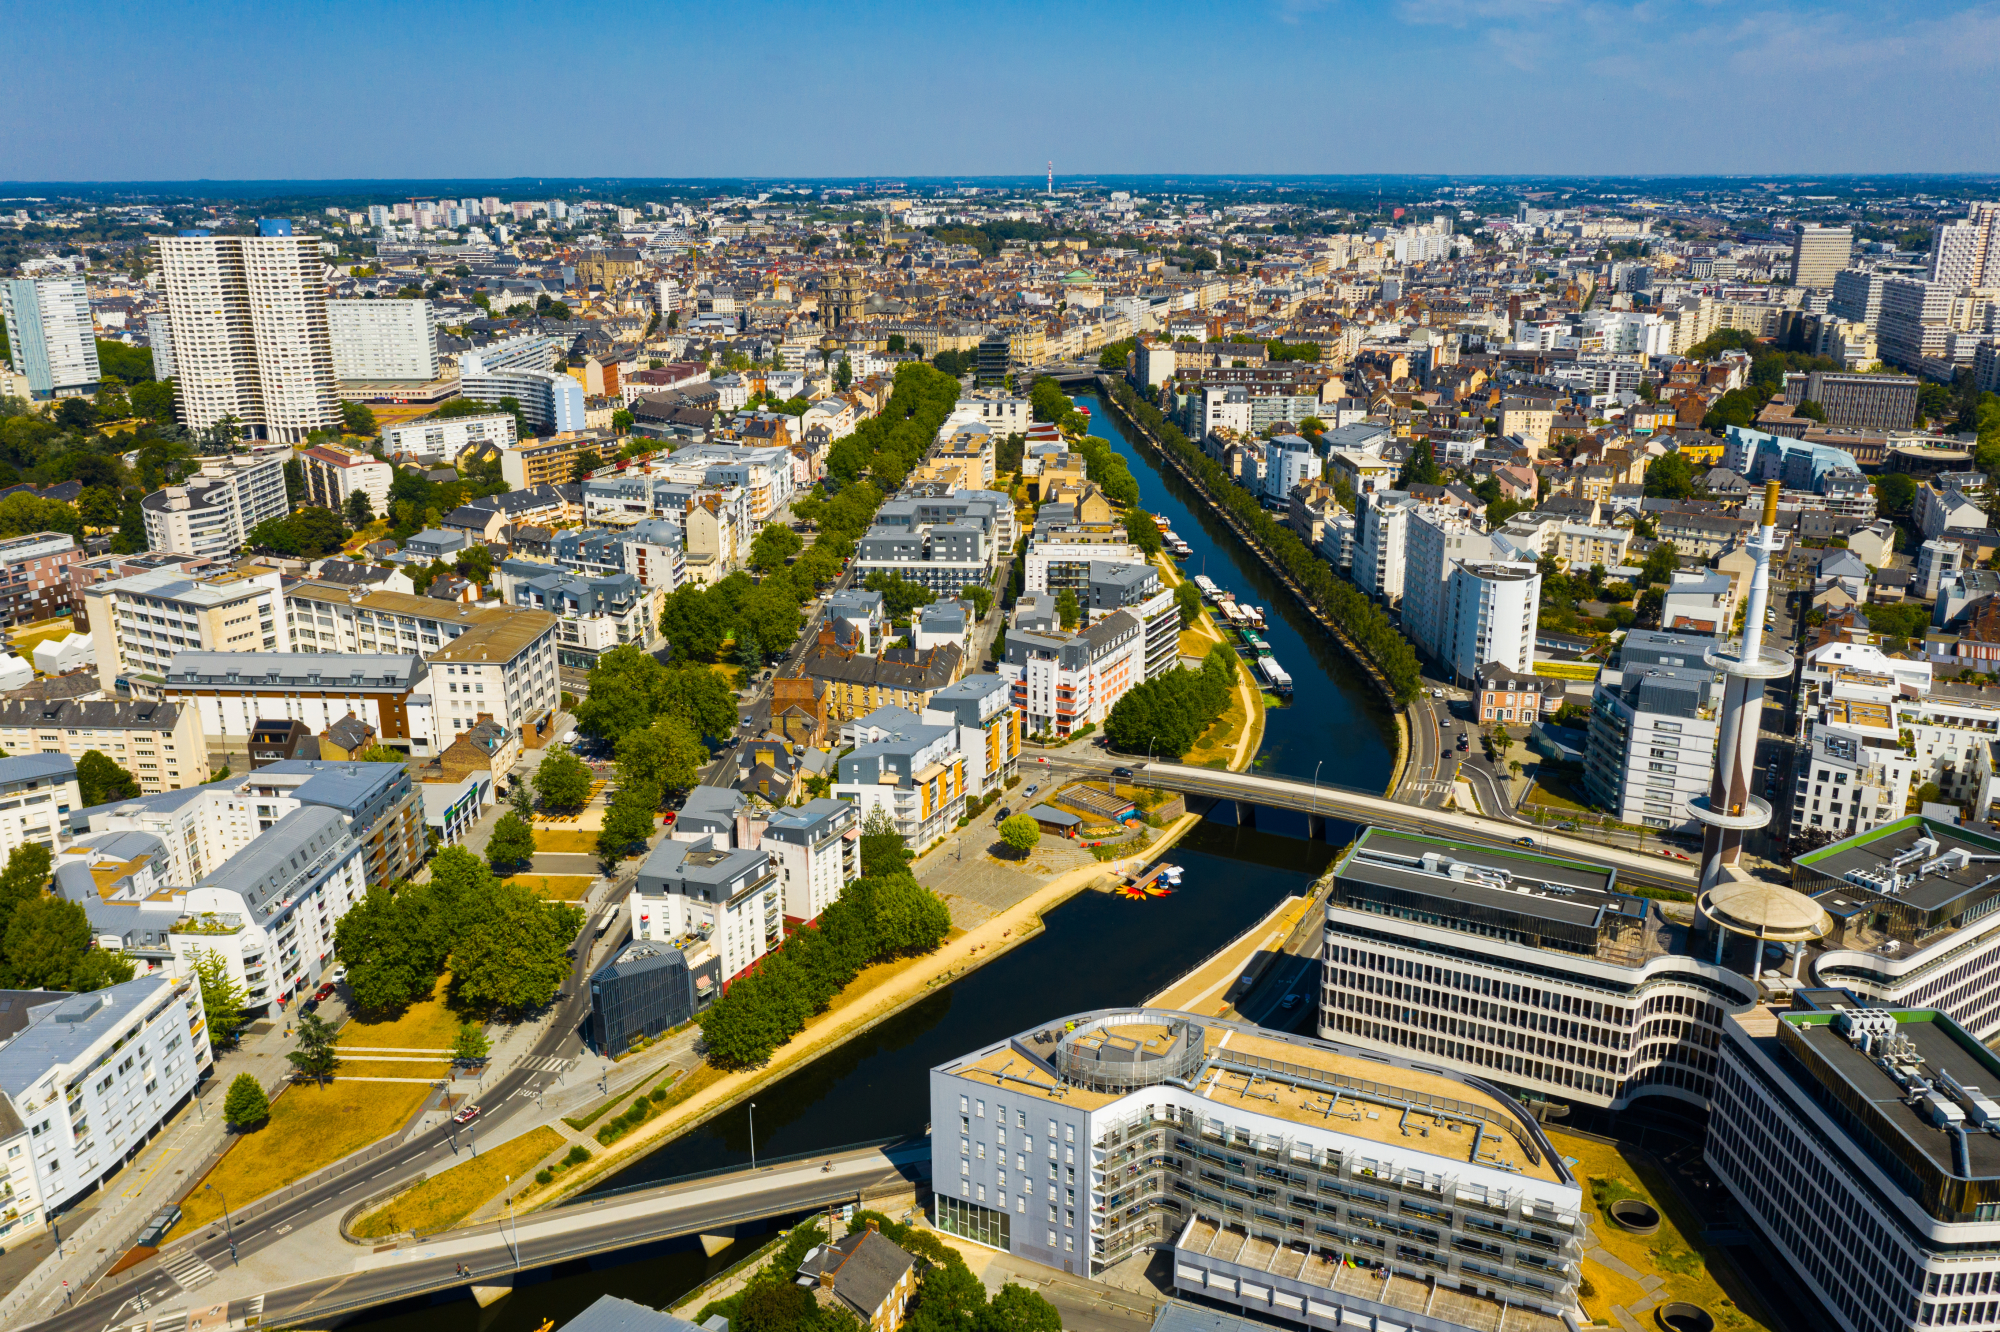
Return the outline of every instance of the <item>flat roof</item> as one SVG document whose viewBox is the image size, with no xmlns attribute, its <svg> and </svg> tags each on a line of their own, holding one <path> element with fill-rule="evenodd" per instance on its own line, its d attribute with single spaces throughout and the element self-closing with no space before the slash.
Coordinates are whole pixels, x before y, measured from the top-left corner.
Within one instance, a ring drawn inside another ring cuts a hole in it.
<svg viewBox="0 0 2000 1332">
<path fill-rule="evenodd" d="M 1920 816 L 1907 817 L 1794 858 L 1795 866 L 1838 883 L 1800 886 L 1836 916 L 1852 916 L 1862 903 L 1885 900 L 1903 902 L 1930 913 L 2000 881 L 2000 863 L 1973 858 L 2000 856 L 2000 839 Z M 1940 864 L 1952 852 L 1964 853 Z M 1928 839 L 1935 849 L 1919 846 Z"/>
<path fill-rule="evenodd" d="M 1522 849 L 1514 852 L 1440 838 L 1392 832 L 1372 827 L 1364 831 L 1338 869 L 1340 878 L 1378 884 L 1471 905 L 1499 906 L 1514 912 L 1589 928 L 1606 912 L 1640 921 L 1645 918 L 1645 900 L 1617 889 L 1615 869 Z"/>
<path fill-rule="evenodd" d="M 1875 1061 L 1880 1045 L 1866 1054 L 1835 1028 L 1833 1015 L 1792 1012 L 1778 1017 L 1810 1055 L 1802 1061 L 1821 1082 L 1847 1093 L 1840 1098 L 1850 1104 L 1858 1101 L 1873 1109 L 1877 1122 L 1867 1128 L 1884 1126 L 1928 1159 L 1942 1175 L 1957 1178 L 2000 1178 L 2000 1137 L 1980 1130 L 1965 1099 L 1951 1095 L 1943 1079 L 1947 1076 L 1972 1093 L 2000 1099 L 2000 1063 L 1942 1014 L 1929 1010 L 1891 1010 L 1895 1023 L 1890 1060 L 1904 1074 L 1924 1079 L 1966 1118 L 1966 1170 L 1955 1159 L 1954 1134 L 1936 1123 L 1927 1100 L 1917 1098 Z M 1857 1121 L 1846 1118 L 1851 1132 Z"/>
</svg>

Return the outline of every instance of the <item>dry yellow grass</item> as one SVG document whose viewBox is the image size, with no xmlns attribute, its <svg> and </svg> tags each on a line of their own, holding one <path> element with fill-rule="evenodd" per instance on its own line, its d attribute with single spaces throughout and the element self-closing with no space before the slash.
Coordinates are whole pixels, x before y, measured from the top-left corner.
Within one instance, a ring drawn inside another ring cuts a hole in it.
<svg viewBox="0 0 2000 1332">
<path fill-rule="evenodd" d="M 181 1204 L 184 1214 L 169 1238 L 177 1238 L 223 1218 L 223 1199 L 234 1210 L 367 1146 L 405 1124 L 430 1092 L 427 1085 L 336 1081 L 326 1087 L 294 1085 L 273 1100 L 270 1118 L 264 1128 L 241 1136 L 204 1179 L 196 1183 Z"/>
<path fill-rule="evenodd" d="M 504 882 L 525 887 L 550 900 L 576 901 L 581 899 L 594 879 L 588 875 L 544 875 L 529 873 L 510 876 Z M 567 836 L 571 834 L 550 834 L 557 836 Z M 595 850 L 593 837 L 591 850 Z"/>
<path fill-rule="evenodd" d="M 460 1023 L 443 1002 L 449 981 L 448 975 L 439 979 L 431 998 L 411 1006 L 396 1018 L 380 1021 L 351 1020 L 340 1029 L 339 1044 L 349 1048 L 388 1048 L 399 1052 L 411 1050 L 449 1050 L 454 1043 Z"/>
<path fill-rule="evenodd" d="M 405 1232 L 432 1233 L 455 1225 L 508 1187 L 508 1175 L 517 1182 L 532 1173 L 537 1164 L 564 1144 L 562 1134 L 544 1125 L 484 1151 L 477 1156 L 428 1179 L 392 1200 L 389 1204 L 358 1219 L 352 1230 L 361 1238 L 378 1238 Z"/>
<path fill-rule="evenodd" d="M 1689 1301 L 1710 1311 L 1719 1328 L 1734 1332 L 1762 1332 L 1766 1327 L 1753 1292 L 1741 1289 L 1731 1273 L 1725 1285 L 1705 1261 L 1705 1250 L 1689 1243 L 1686 1236 L 1701 1233 L 1698 1221 L 1684 1212 L 1664 1180 L 1650 1166 L 1628 1158 L 1617 1146 L 1549 1130 L 1550 1141 L 1560 1154 L 1577 1159 L 1571 1169 L 1586 1191 L 1585 1206 L 1599 1216 L 1591 1228 L 1604 1249 L 1639 1272 L 1657 1275 L 1667 1284 L 1657 1293 L 1666 1299 Z M 1581 1269 L 1596 1293 L 1582 1298 L 1586 1313 L 1599 1323 L 1611 1325 L 1610 1304 L 1628 1308 L 1648 1295 L 1637 1283 L 1585 1258 Z M 1608 1201 L 1635 1196 L 1659 1209 L 1664 1219 L 1658 1234 L 1640 1237 L 1617 1226 L 1603 1214 Z"/>
<path fill-rule="evenodd" d="M 534 832 L 537 850 L 541 852 L 558 853 L 596 853 L 597 833 L 583 830 L 536 828 Z"/>
</svg>

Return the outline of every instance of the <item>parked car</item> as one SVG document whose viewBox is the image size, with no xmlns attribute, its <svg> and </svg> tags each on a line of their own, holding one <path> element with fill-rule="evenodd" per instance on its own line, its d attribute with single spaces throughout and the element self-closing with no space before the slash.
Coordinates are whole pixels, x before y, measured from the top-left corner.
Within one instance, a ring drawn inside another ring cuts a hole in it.
<svg viewBox="0 0 2000 1332">
<path fill-rule="evenodd" d="M 1011 808 L 1003 806 L 998 809 L 994 820 L 996 824 L 1004 820 L 1011 815 Z"/>
<path fill-rule="evenodd" d="M 331 980 L 320 986 L 313 996 L 315 1000 L 323 1001 L 334 994 L 337 986 Z"/>
<path fill-rule="evenodd" d="M 455 1113 L 452 1117 L 453 1124 L 462 1125 L 470 1123 L 481 1114 L 481 1107 L 474 1105 L 467 1105 Z"/>
<path fill-rule="evenodd" d="M 348 971 L 344 963 L 336 965 L 332 977 L 334 984 L 340 984 L 345 983 L 347 979 Z"/>
<path fill-rule="evenodd" d="M 1034 795 L 1039 788 L 1039 783 L 1027 785 L 1024 795 Z"/>
<path fill-rule="evenodd" d="M 313 1013 L 317 1011 L 320 1001 L 316 998 L 308 998 L 301 1004 L 300 1013 Z"/>
<path fill-rule="evenodd" d="M 1289 1010 L 1295 1008 L 1300 1001 L 1300 996 L 1296 993 L 1290 993 L 1285 996 L 1280 1005 L 1282 1009 Z"/>
</svg>

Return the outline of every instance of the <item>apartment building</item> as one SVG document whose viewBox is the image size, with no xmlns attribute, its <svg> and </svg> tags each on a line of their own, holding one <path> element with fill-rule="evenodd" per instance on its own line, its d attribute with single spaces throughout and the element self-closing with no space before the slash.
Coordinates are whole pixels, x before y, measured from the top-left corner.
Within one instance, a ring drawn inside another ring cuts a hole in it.
<svg viewBox="0 0 2000 1332">
<path fill-rule="evenodd" d="M 756 845 L 770 855 L 778 876 L 785 918 L 794 926 L 816 920 L 861 874 L 858 806 L 848 801 L 824 798 L 772 811 L 763 823 Z"/>
<path fill-rule="evenodd" d="M 80 275 L 0 280 L 0 316 L 7 330 L 14 370 L 26 378 L 30 399 L 38 401 L 97 393 L 102 379 L 86 283 Z"/>
<path fill-rule="evenodd" d="M 360 493 L 368 495 L 370 513 L 378 517 L 388 517 L 394 468 L 366 453 L 330 445 L 319 445 L 300 451 L 299 455 L 305 487 L 305 503 L 345 515 L 347 501 L 352 494 Z"/>
<path fill-rule="evenodd" d="M 285 452 L 204 460 L 196 476 L 143 497 L 141 507 L 149 550 L 220 559 L 232 558 L 241 550 L 253 528 L 266 519 L 284 517 L 290 510 L 284 479 Z"/>
<path fill-rule="evenodd" d="M 75 538 L 63 532 L 38 532 L 0 539 L 0 627 L 12 627 L 72 614 L 79 608 L 72 571 L 85 557 Z"/>
<path fill-rule="evenodd" d="M 0 700 L 0 749 L 11 755 L 59 755 L 73 763 L 94 749 L 132 773 L 144 794 L 204 784 L 210 776 L 206 747 L 195 710 L 155 700 Z"/>
<path fill-rule="evenodd" d="M 18 847 L 32 841 L 55 852 L 68 844 L 71 836 L 70 814 L 82 807 L 74 762 L 65 755 L 40 753 L 24 753 L 0 759 L 0 860 Z"/>
<path fill-rule="evenodd" d="M 920 717 L 925 724 L 959 727 L 958 749 L 966 758 L 966 785 L 969 798 L 980 798 L 1003 787 L 1006 780 L 1017 773 L 1021 751 L 1022 715 L 1012 704 L 1013 686 L 1007 678 L 996 673 L 972 674 L 932 694 Z"/>
<path fill-rule="evenodd" d="M 191 650 L 242 653 L 283 651 L 287 635 L 279 572 L 252 564 L 211 578 L 191 578 L 176 564 L 87 587 L 84 598 L 101 688 L 117 693 L 120 680 L 154 683 L 163 678 L 178 653 Z"/>
<path fill-rule="evenodd" d="M 1694 829 L 1685 801 L 1708 792 L 1718 734 L 1719 672 L 1706 662 L 1718 641 L 1712 637 L 1633 629 L 1594 683 L 1584 782 L 1594 804 L 1615 811 L 1621 821 L 1665 829 Z"/>
<path fill-rule="evenodd" d="M 326 307 L 324 268 L 316 236 L 165 236 L 153 238 L 169 313 L 176 373 L 176 412 L 182 424 L 199 431 L 233 419 L 248 437 L 300 445 L 313 430 L 338 430 L 341 414 Z"/>
<path fill-rule="evenodd" d="M 1326 919 L 1321 1036 L 1471 1074 L 1520 1097 L 1621 1108 L 1644 1096 L 1661 1095 L 1700 1106 L 1711 1093 L 1722 1019 L 1755 1003 L 1758 989 L 1747 977 L 1713 963 L 1707 938 L 1697 947 L 1648 900 L 1622 889 L 1615 869 L 1540 852 L 1519 853 L 1371 827 L 1336 864 Z"/>
<path fill-rule="evenodd" d="M 248 737 L 258 721 L 290 718 L 304 722 L 316 735 L 351 713 L 374 729 L 384 745 L 422 757 L 431 756 L 438 739 L 425 660 L 415 653 L 375 654 L 315 654 L 182 651 L 154 687 L 161 698 L 196 709 L 205 741 L 213 754 L 247 754 Z"/>
<path fill-rule="evenodd" d="M 858 541 L 853 568 L 858 582 L 878 572 L 898 576 L 944 596 L 955 596 L 966 586 L 983 582 L 987 576 L 989 554 L 983 530 L 971 523 L 940 523 L 915 529 L 874 525 Z"/>
<path fill-rule="evenodd" d="M 1128 611 L 1117 611 L 1073 635 L 1051 630 L 1011 630 L 1005 639 L 1005 658 L 998 671 L 1011 685 L 1013 707 L 1021 713 L 1028 732 L 1066 737 L 1087 724 L 1101 726 L 1120 697 L 1145 680 L 1145 626 Z"/>
<path fill-rule="evenodd" d="M 1792 284 L 1797 287 L 1827 290 L 1832 288 L 1839 274 L 1848 267 L 1852 251 L 1852 227 L 1799 223 L 1794 229 L 1792 241 Z"/>
<path fill-rule="evenodd" d="M 430 300 L 368 298 L 364 299 L 329 299 L 326 305 L 335 379 L 342 382 L 359 381 L 378 383 L 427 383 L 437 377 L 439 366 L 436 323 Z"/>
<path fill-rule="evenodd" d="M 1091 1278 L 1138 1250 L 1168 1246 L 1175 1290 L 1286 1325 L 1420 1328 L 1434 1332 L 1504 1326 L 1517 1332 L 1563 1332 L 1576 1318 L 1576 1266 L 1583 1248 L 1582 1190 L 1529 1112 L 1490 1083 L 1397 1051 L 1364 1057 L 1325 1040 L 1167 1010 L 1126 1008 L 1061 1015 L 930 1070 L 934 1194 L 939 1228 L 1036 1263 Z"/>
<path fill-rule="evenodd" d="M 1479 518 L 1458 507 L 1418 503 L 1409 513 L 1404 537 L 1403 624 L 1418 650 L 1435 658 L 1445 654 L 1449 636 L 1446 618 L 1452 607 L 1449 585 L 1456 562 L 1467 559 L 1484 560 L 1492 558 L 1495 546 Z"/>
<path fill-rule="evenodd" d="M 1793 838 L 1821 829 L 1838 836 L 1863 832 L 1901 818 L 1921 772 L 1930 766 L 1905 750 L 1897 710 L 1902 691 L 1898 681 L 1889 674 L 1839 668 L 1801 700 L 1801 736 L 1793 763 L 1793 792 L 1790 827 Z"/>
<path fill-rule="evenodd" d="M 619 441 L 607 432 L 584 431 L 580 404 L 575 424 L 557 427 L 558 433 L 550 437 L 518 442 L 501 450 L 500 456 L 502 475 L 512 490 L 523 490 L 542 485 L 566 485 L 577 481 L 579 469 L 593 469 L 616 456 Z M 565 375 L 560 377 L 574 385 Z"/>
<path fill-rule="evenodd" d="M 953 725 L 926 725 L 912 711 L 886 706 L 848 723 L 842 733 L 843 742 L 854 747 L 838 759 L 833 797 L 854 804 L 861 825 L 880 810 L 913 850 L 923 851 L 950 830 L 964 811 L 966 799 L 966 759 L 959 747 L 959 729 Z"/>
<path fill-rule="evenodd" d="M 736 849 L 727 834 L 698 834 L 687 840 L 671 838 L 658 844 L 642 864 L 628 899 L 635 939 L 673 941 L 684 950 L 703 944 L 720 959 L 719 975 L 726 986 L 782 940 L 784 892 L 771 854 L 761 849 Z M 689 952 L 690 970 L 698 969 L 703 959 Z"/>
<path fill-rule="evenodd" d="M 1530 562 L 1458 559 L 1453 562 L 1443 593 L 1445 602 L 1439 659 L 1460 685 L 1470 685 L 1484 668 L 1493 663 L 1522 674 L 1532 671 L 1541 578 L 1538 566 Z"/>
<path fill-rule="evenodd" d="M 1399 605 L 1403 598 L 1409 522 L 1418 501 L 1404 491 L 1379 490 L 1369 495 L 1357 521 L 1359 536 L 1353 566 L 1355 582 L 1363 589 L 1389 606 Z"/>
<path fill-rule="evenodd" d="M 625 572 L 630 574 L 646 587 L 670 593 L 689 581 L 685 529 L 667 518 L 649 518 L 636 523 L 622 533 L 619 544 Z"/>
<path fill-rule="evenodd" d="M 1121 524 L 1038 524 L 1029 541 L 1024 561 L 1024 594 L 1057 593 L 1065 589 L 1076 591 L 1081 599 L 1087 589 L 1092 563 L 1147 564 L 1146 556 L 1130 541 Z"/>
<path fill-rule="evenodd" d="M 878 648 L 872 654 L 849 641 L 843 641 L 831 623 L 823 623 L 816 642 L 808 649 L 799 673 L 823 686 L 827 718 L 837 721 L 870 713 L 880 707 L 896 707 L 920 712 L 937 692 L 957 680 L 965 664 L 963 651 L 953 643 L 927 648 Z"/>
<path fill-rule="evenodd" d="M 460 390 L 462 397 L 498 406 L 508 397 L 519 403 L 523 417 L 535 430 L 559 433 L 577 432 L 586 428 L 584 387 L 574 378 L 547 368 L 535 368 L 527 364 L 497 364 L 490 349 L 464 353 L 460 359 Z"/>
<path fill-rule="evenodd" d="M 149 975 L 84 994 L 43 991 L 0 991 L 7 1002 L 0 1026 L 0 1162 L 0 1242 L 14 1248 L 48 1227 L 47 1221 L 124 1168 L 129 1156 L 158 1132 L 192 1094 L 212 1059 L 199 986 L 189 978 Z"/>
<path fill-rule="evenodd" d="M 517 442 L 517 422 L 511 412 L 497 412 L 486 415 L 464 416 L 442 419 L 427 417 L 383 428 L 380 437 L 383 450 L 390 458 L 406 457 L 423 465 L 452 465 L 469 448 L 488 446 L 503 450 L 514 447 Z"/>
<path fill-rule="evenodd" d="M 658 640 L 658 623 L 665 593 L 662 589 L 645 587 L 630 573 L 587 575 L 520 560 L 507 560 L 499 566 L 501 593 L 518 609 L 544 612 L 555 620 L 555 650 L 560 666 L 588 672 L 602 653 L 625 644 L 648 648 Z"/>
</svg>

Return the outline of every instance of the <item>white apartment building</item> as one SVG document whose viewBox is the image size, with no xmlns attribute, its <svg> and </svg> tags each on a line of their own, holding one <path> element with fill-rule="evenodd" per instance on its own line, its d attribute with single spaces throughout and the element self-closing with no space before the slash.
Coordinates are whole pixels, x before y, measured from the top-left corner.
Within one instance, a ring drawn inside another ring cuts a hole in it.
<svg viewBox="0 0 2000 1332">
<path fill-rule="evenodd" d="M 86 285 L 80 275 L 0 280 L 0 318 L 4 318 L 14 369 L 26 377 L 31 398 L 38 401 L 96 393 L 100 385 L 101 373 Z"/>
<path fill-rule="evenodd" d="M 189 1097 L 212 1058 L 198 984 L 157 973 L 83 994 L 15 991 L 0 1027 L 0 1095 L 7 1111 L 0 1134 L 0 1242 L 12 1248 L 47 1227 L 49 1213 L 58 1212 L 125 1166 L 128 1155 L 148 1140 Z"/>
<path fill-rule="evenodd" d="M 1378 490 L 1368 497 L 1365 507 L 1356 520 L 1359 536 L 1353 566 L 1354 581 L 1365 591 L 1391 606 L 1399 605 L 1403 598 L 1409 520 L 1418 503 L 1404 491 Z"/>
<path fill-rule="evenodd" d="M 1594 683 L 1584 782 L 1594 802 L 1615 812 L 1620 821 L 1664 829 L 1692 830 L 1695 826 L 1685 807 L 1688 799 L 1708 792 L 1718 734 L 1719 675 L 1705 660 L 1717 641 L 1711 637 L 1634 629 Z"/>
<path fill-rule="evenodd" d="M 298 444 L 312 431 L 338 428 L 341 416 L 326 309 L 324 268 L 316 236 L 160 236 L 153 239 L 171 317 L 177 412 L 184 425 L 200 431 L 232 417 L 250 437 Z"/>
<path fill-rule="evenodd" d="M 427 383 L 437 377 L 439 362 L 434 311 L 429 299 L 338 299 L 326 301 L 335 379 L 342 381 Z"/>
<path fill-rule="evenodd" d="M 966 806 L 965 758 L 959 747 L 959 729 L 953 725 L 927 725 L 906 709 L 886 706 L 846 724 L 841 739 L 853 749 L 838 759 L 833 796 L 854 805 L 860 827 L 879 810 L 914 851 L 928 847 L 953 827 Z"/>
<path fill-rule="evenodd" d="M 28 752 L 0 760 L 0 861 L 20 846 L 32 841 L 55 852 L 68 845 L 71 837 L 70 813 L 82 807 L 74 761 L 63 755 Z"/>
<path fill-rule="evenodd" d="M 271 454 L 244 458 L 228 457 L 204 460 L 196 477 L 144 496 L 141 506 L 149 549 L 219 559 L 236 556 L 257 524 L 290 512 L 284 477 L 284 454 Z"/>
<path fill-rule="evenodd" d="M 399 425 L 384 427 L 380 436 L 384 452 L 392 457 L 410 457 L 427 464 L 450 465 L 470 446 L 486 443 L 501 449 L 512 448 L 518 441 L 516 420 L 510 412 L 497 412 L 492 414 L 441 419 L 427 417 Z"/>
<path fill-rule="evenodd" d="M 958 422 L 974 422 L 988 426 L 1000 437 L 1013 433 L 1025 434 L 1032 420 L 1030 400 L 999 389 L 974 389 L 960 397 L 940 431 L 940 439 L 950 435 Z"/>
<path fill-rule="evenodd" d="M 149 345 L 153 358 L 153 367 L 156 380 L 163 380 L 176 377 L 177 369 L 173 356 L 171 318 L 165 309 L 147 314 L 147 326 Z"/>
<path fill-rule="evenodd" d="M 1140 549 L 1123 538 L 1123 528 L 1098 530 L 1078 529 L 1039 530 L 1031 536 L 1025 555 L 1023 594 L 1058 593 L 1066 588 L 1077 591 L 1081 599 L 1088 586 L 1090 565 L 1094 562 L 1124 564 L 1148 564 L 1148 559 Z"/>
<path fill-rule="evenodd" d="M 1402 585 L 1403 627 L 1419 651 L 1437 659 L 1447 655 L 1447 615 L 1452 607 L 1451 581 L 1455 563 L 1464 559 L 1485 560 L 1494 556 L 1494 544 L 1477 518 L 1457 506 L 1419 504 L 1410 510 L 1404 526 L 1405 552 Z"/>
<path fill-rule="evenodd" d="M 926 724 L 959 727 L 958 747 L 966 760 L 966 786 L 969 797 L 978 798 L 997 790 L 1017 771 L 1021 752 L 1022 714 L 1012 706 L 1012 684 L 1004 675 L 981 673 L 969 675 L 933 693 L 920 718 Z"/>
<path fill-rule="evenodd" d="M 378 518 L 388 516 L 394 467 L 368 454 L 330 445 L 319 445 L 301 451 L 299 455 L 305 484 L 305 503 L 344 514 L 349 497 L 357 493 L 367 494 L 371 513 Z"/>
<path fill-rule="evenodd" d="M 1461 686 L 1475 682 L 1482 667 L 1495 662 L 1519 674 L 1531 674 L 1541 580 L 1539 568 L 1535 563 L 1454 558 L 1444 591 L 1445 609 L 1442 618 L 1439 657 Z"/>
<path fill-rule="evenodd" d="M 1129 1008 L 1062 1014 L 931 1069 L 929 1099 L 936 1224 L 953 1235 L 1090 1278 L 1129 1255 L 1162 1246 L 1176 1291 L 1292 1327 L 1406 1328 L 1434 1332 L 1503 1326 L 1514 1332 L 1562 1332 L 1577 1321 L 1575 1276 L 1584 1234 L 1582 1190 L 1529 1111 L 1489 1084 L 1400 1052 L 1362 1057 L 1339 1043 L 1169 1010 Z"/>
<path fill-rule="evenodd" d="M 1919 773 L 1931 766 L 1906 753 L 1899 735 L 1898 686 L 1892 677 L 1843 670 L 1801 702 L 1805 728 L 1795 763 L 1790 832 L 1796 837 L 1816 828 L 1842 838 L 1902 818 Z"/>
<path fill-rule="evenodd" d="M 657 845 L 642 864 L 628 899 L 634 938 L 672 942 L 682 947 L 701 939 L 721 958 L 721 974 L 726 984 L 744 972 L 782 940 L 784 894 L 773 858 L 766 850 L 733 848 L 729 834 L 704 834 L 685 840 L 670 838 Z"/>
<path fill-rule="evenodd" d="M 1293 488 L 1301 483 L 1321 479 L 1322 463 L 1311 443 L 1300 435 L 1276 435 L 1264 443 L 1263 493 L 1267 499 L 1283 500 L 1289 497 Z"/>
<path fill-rule="evenodd" d="M 286 632 L 281 576 L 276 570 L 254 566 L 210 579 L 195 580 L 176 570 L 157 570 L 90 586 L 84 596 L 100 683 L 107 692 L 117 692 L 121 678 L 162 677 L 178 652 L 194 649 L 241 652 L 281 652 Z"/>
<path fill-rule="evenodd" d="M 670 593 L 689 580 L 685 530 L 668 518 L 650 518 L 638 522 L 621 534 L 620 545 L 624 560 L 624 571 L 631 574 L 645 586 Z"/>
<path fill-rule="evenodd" d="M 798 924 L 813 921 L 844 892 L 846 886 L 861 877 L 859 833 L 860 817 L 856 805 L 844 800 L 816 799 L 799 806 L 773 810 L 763 826 L 756 845 L 770 855 L 777 870 L 785 917 Z"/>
<path fill-rule="evenodd" d="M 11 755 L 58 755 L 73 763 L 91 750 L 98 751 L 132 774 L 144 794 L 207 783 L 210 772 L 198 718 L 192 710 L 155 700 L 51 700 L 0 700 L 0 749 Z"/>
<path fill-rule="evenodd" d="M 1031 733 L 1050 733 L 1064 738 L 1087 723 L 1101 726 L 1118 699 L 1145 679 L 1145 626 L 1129 612 L 1120 610 L 1073 634 L 1050 631 L 1009 630 L 1005 642 L 1006 659 L 997 670 L 1012 685 L 1012 706 L 1022 715 L 1024 727 Z"/>
</svg>

